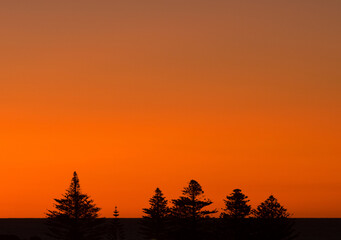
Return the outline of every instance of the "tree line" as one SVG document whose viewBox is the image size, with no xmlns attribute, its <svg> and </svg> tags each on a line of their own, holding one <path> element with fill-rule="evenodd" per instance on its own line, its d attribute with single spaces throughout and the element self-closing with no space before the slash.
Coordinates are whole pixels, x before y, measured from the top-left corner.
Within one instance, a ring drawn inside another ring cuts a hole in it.
<svg viewBox="0 0 341 240">
<path fill-rule="evenodd" d="M 288 212 L 272 194 L 266 200 L 254 209 L 250 206 L 248 197 L 239 189 L 234 189 L 232 193 L 224 199 L 225 207 L 218 217 L 214 217 L 218 211 L 214 209 L 207 209 L 213 202 L 204 196 L 204 192 L 200 184 L 196 180 L 191 180 L 188 185 L 182 190 L 182 194 L 179 198 L 168 201 L 160 189 L 156 188 L 154 195 L 149 200 L 149 207 L 142 209 L 144 215 L 140 221 L 140 235 L 147 240 L 229 240 L 287 240 L 296 238 L 297 234 L 294 229 L 294 223 Z M 71 240 L 98 240 L 102 239 L 119 240 L 125 240 L 125 229 L 119 218 L 119 213 L 116 206 L 113 214 L 114 218 L 109 221 L 99 217 L 100 209 L 89 196 L 81 191 L 78 177 L 75 171 L 70 186 L 60 199 L 55 199 L 54 209 L 46 213 L 48 230 L 48 235 L 56 239 Z"/>
</svg>

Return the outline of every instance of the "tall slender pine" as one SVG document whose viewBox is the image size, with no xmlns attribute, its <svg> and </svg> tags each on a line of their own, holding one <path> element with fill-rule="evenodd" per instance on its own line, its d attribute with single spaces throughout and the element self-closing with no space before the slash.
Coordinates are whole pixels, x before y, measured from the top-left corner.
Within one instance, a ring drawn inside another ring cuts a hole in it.
<svg viewBox="0 0 341 240">
<path fill-rule="evenodd" d="M 62 196 L 60 199 L 55 199 L 54 210 L 49 210 L 46 214 L 49 231 L 48 235 L 56 239 L 71 240 L 93 240 L 100 239 L 102 233 L 101 229 L 102 219 L 98 219 L 100 209 L 95 205 L 93 200 L 87 195 L 81 192 L 79 180 L 77 173 L 74 171 L 70 186 Z"/>
<path fill-rule="evenodd" d="M 149 200 L 150 208 L 144 208 L 143 211 L 144 214 L 141 223 L 141 232 L 145 239 L 152 239 L 163 240 L 167 238 L 168 227 L 170 210 L 168 206 L 168 202 L 159 188 L 156 188 L 155 193 Z"/>
</svg>

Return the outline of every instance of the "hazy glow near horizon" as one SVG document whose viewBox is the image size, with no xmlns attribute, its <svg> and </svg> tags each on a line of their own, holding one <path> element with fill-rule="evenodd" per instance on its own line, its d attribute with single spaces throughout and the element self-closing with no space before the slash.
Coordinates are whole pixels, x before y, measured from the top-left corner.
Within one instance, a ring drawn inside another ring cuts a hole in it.
<svg viewBox="0 0 341 240">
<path fill-rule="evenodd" d="M 1 183 L 0 217 L 42 217 L 69 185 L 74 170 L 78 172 L 82 189 L 93 197 L 98 206 L 102 208 L 102 216 L 110 217 L 116 204 L 122 217 L 140 217 L 156 187 L 160 188 L 169 200 L 176 198 L 191 179 L 197 180 L 219 211 L 223 206 L 223 198 L 235 188 L 241 188 L 255 206 L 272 194 L 297 217 L 341 217 L 341 161 L 341 113 L 341 62 L 340 1 L 256 1 L 184 0 L 160 1 L 153 0 L 143 1 L 12 1 L 1 1 L 0 14 L 0 108 L 0 179 Z"/>
</svg>

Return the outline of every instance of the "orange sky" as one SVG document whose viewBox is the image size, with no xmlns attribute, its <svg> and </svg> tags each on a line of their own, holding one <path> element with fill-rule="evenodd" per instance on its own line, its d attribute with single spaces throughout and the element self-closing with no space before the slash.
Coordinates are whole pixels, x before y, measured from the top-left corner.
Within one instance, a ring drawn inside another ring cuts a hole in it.
<svg viewBox="0 0 341 240">
<path fill-rule="evenodd" d="M 92 196 L 102 211 L 102 216 L 109 217 L 117 204 L 122 217 L 140 217 L 142 208 L 147 206 L 155 188 L 160 187 L 168 199 L 177 198 L 190 179 L 196 179 L 203 187 L 207 197 L 213 200 L 215 209 L 223 207 L 223 198 L 235 188 L 241 188 L 255 206 L 272 194 L 297 217 L 341 217 L 341 161 L 341 111 L 341 60 L 340 1 L 303 0 L 299 1 L 259 1 L 185 0 L 159 1 L 154 0 L 98 1 L 21 1 L 7 0 L 0 3 L 0 162 L 0 180 L 1 184 L 0 217 L 43 217 L 46 210 L 52 208 L 53 198 L 60 197 L 69 184 L 74 170 L 78 172 L 83 190 Z"/>
</svg>

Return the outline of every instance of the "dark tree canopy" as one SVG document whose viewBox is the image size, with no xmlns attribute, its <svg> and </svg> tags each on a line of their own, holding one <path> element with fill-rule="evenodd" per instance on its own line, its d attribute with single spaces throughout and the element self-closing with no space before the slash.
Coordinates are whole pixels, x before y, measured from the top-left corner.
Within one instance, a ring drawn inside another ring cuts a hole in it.
<svg viewBox="0 0 341 240">
<path fill-rule="evenodd" d="M 294 220 L 287 218 L 291 215 L 287 211 L 278 201 L 272 194 L 271 196 L 259 205 L 253 212 L 253 214 L 256 219 L 256 223 L 257 225 L 256 230 L 254 235 L 256 240 L 284 240 L 295 239 L 298 235 L 294 228 Z"/>
<path fill-rule="evenodd" d="M 50 231 L 49 235 L 53 238 L 67 240 L 88 240 L 97 239 L 101 236 L 99 227 L 102 222 L 98 217 L 100 209 L 94 203 L 92 199 L 87 195 L 82 193 L 80 187 L 79 180 L 76 172 L 74 172 L 70 186 L 62 196 L 60 199 L 54 199 L 55 203 L 54 206 L 56 210 L 48 210 L 47 217 L 47 222 Z"/>
<path fill-rule="evenodd" d="M 203 224 L 209 222 L 208 220 L 211 214 L 216 213 L 216 210 L 204 210 L 204 208 L 210 206 L 212 203 L 212 201 L 204 197 L 204 192 L 200 184 L 196 180 L 191 180 L 188 186 L 181 192 L 184 194 L 177 199 L 172 200 L 173 206 L 171 210 L 172 212 L 172 217 L 176 234 L 175 239 L 207 239 L 209 233 L 208 224 Z"/>
<path fill-rule="evenodd" d="M 143 216 L 144 219 L 163 219 L 169 216 L 170 210 L 168 206 L 168 202 L 164 196 L 162 192 L 159 188 L 156 188 L 154 196 L 151 197 L 149 201 L 150 207 L 148 208 L 144 208 L 143 211 L 144 215 Z"/>
<path fill-rule="evenodd" d="M 146 239 L 157 239 L 159 240 L 166 239 L 167 231 L 168 231 L 167 227 L 170 210 L 168 206 L 168 202 L 159 188 L 156 188 L 155 193 L 149 200 L 150 208 L 144 208 L 143 211 L 144 214 L 141 222 L 142 228 L 141 226 L 141 231 L 143 235 Z"/>
<path fill-rule="evenodd" d="M 222 223 L 223 225 L 223 239 L 247 240 L 251 239 L 252 236 L 250 222 L 250 218 L 249 218 L 251 211 L 251 207 L 248 203 L 249 201 L 247 196 L 243 194 L 240 189 L 234 189 L 233 192 L 224 199 L 225 207 L 221 215 L 223 219 Z"/>
<path fill-rule="evenodd" d="M 284 218 L 288 218 L 290 215 L 287 211 L 278 201 L 273 195 L 270 195 L 268 199 L 267 199 L 263 202 L 253 211 L 253 215 L 257 218 L 271 219 Z"/>
<path fill-rule="evenodd" d="M 234 189 L 232 195 L 231 193 L 229 197 L 228 195 L 224 201 L 225 203 L 225 208 L 223 213 L 222 214 L 223 217 L 234 218 L 244 218 L 249 216 L 251 212 L 251 207 L 248 203 L 249 201 L 247 196 L 242 193 L 240 189 Z"/>
<path fill-rule="evenodd" d="M 210 211 L 202 209 L 212 204 L 211 200 L 204 198 L 204 192 L 200 184 L 196 180 L 191 180 L 188 186 L 184 188 L 182 192 L 184 196 L 181 196 L 177 199 L 171 200 L 174 206 L 172 209 L 172 213 L 175 217 L 186 218 L 196 219 L 200 218 L 209 217 L 211 214 L 216 213 L 216 210 Z"/>
</svg>

